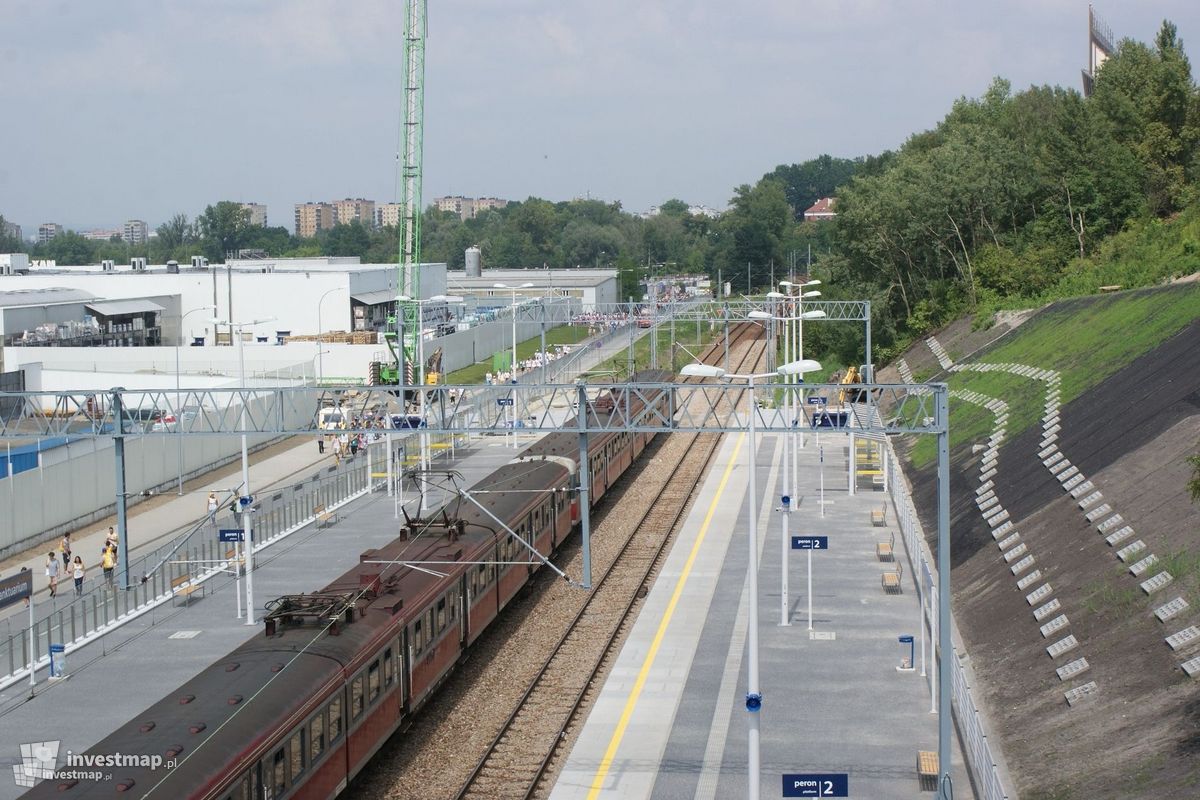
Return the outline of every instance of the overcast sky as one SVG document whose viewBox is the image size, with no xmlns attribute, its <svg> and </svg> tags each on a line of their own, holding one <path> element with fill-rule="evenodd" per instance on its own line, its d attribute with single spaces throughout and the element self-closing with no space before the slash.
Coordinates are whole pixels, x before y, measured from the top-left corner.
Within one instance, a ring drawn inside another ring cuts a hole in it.
<svg viewBox="0 0 1200 800">
<path fill-rule="evenodd" d="M 433 0 L 429 5 L 425 108 L 424 198 L 450 194 L 562 200 L 591 194 L 637 212 L 671 197 L 724 208 L 736 185 L 754 181 L 778 164 L 799 162 L 824 153 L 850 157 L 898 147 L 911 133 L 934 126 L 957 96 L 979 96 L 997 74 L 1020 89 L 1036 83 L 1078 87 L 1086 56 L 1087 3 L 1080 0 L 725 0 Z M 221 199 L 266 202 L 271 223 L 291 228 L 295 202 L 355 197 L 395 201 L 403 0 L 105 0 L 0 0 L 0 213 L 32 234 L 40 222 L 56 221 L 73 228 L 114 227 L 132 217 L 157 225 L 179 211 L 191 217 Z M 1150 41 L 1164 17 L 1176 22 L 1194 63 L 1200 50 L 1200 2 L 1108 0 L 1097 8 L 1117 36 Z"/>
</svg>

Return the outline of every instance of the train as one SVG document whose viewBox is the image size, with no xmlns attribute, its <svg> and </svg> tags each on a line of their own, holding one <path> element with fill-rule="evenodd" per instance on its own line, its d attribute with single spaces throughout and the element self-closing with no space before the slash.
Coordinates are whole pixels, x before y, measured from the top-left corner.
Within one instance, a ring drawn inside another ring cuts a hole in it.
<svg viewBox="0 0 1200 800">
<path fill-rule="evenodd" d="M 267 604 L 263 631 L 136 716 L 75 759 L 107 758 L 109 780 L 44 780 L 23 798 L 91 798 L 121 796 L 205 800 L 325 800 L 339 795 L 391 735 L 410 721 L 542 564 L 572 533 L 579 521 L 579 447 L 573 419 L 525 449 L 449 503 L 421 520 L 406 519 L 394 541 L 361 553 L 358 565 L 315 592 L 278 598 Z M 589 504 L 599 502 L 657 434 L 615 430 L 589 436 Z M 634 375 L 634 382 L 660 386 L 624 396 L 624 389 L 611 388 L 589 410 L 603 426 L 603 416 L 654 407 L 656 419 L 669 420 L 674 408 L 667 370 L 647 370 Z"/>
</svg>

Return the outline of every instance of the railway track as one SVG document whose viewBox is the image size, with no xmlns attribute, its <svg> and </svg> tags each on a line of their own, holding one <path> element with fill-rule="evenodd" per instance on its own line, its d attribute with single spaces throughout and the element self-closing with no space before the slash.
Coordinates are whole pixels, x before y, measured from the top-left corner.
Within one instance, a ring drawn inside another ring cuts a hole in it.
<svg viewBox="0 0 1200 800">
<path fill-rule="evenodd" d="M 458 800 L 534 797 L 552 775 L 552 766 L 571 727 L 590 700 L 593 685 L 635 615 L 635 611 L 672 538 L 675 529 L 719 445 L 720 434 L 691 434 L 683 449 L 688 456 L 678 459 L 655 499 L 633 527 L 631 533 L 528 686 L 518 704 L 457 793 Z M 766 342 L 757 339 L 758 326 L 746 325 L 731 330 L 730 352 L 739 349 L 737 370 L 758 365 L 765 354 Z M 707 350 L 703 359 L 709 363 L 722 360 L 724 345 Z"/>
</svg>

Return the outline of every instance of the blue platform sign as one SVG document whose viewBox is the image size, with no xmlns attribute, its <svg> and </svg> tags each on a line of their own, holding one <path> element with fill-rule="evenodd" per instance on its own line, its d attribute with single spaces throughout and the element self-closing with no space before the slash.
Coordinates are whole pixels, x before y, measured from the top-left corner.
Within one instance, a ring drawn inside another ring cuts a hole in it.
<svg viewBox="0 0 1200 800">
<path fill-rule="evenodd" d="M 219 529 L 219 542 L 240 542 L 244 541 L 244 534 L 242 529 Z"/>
<path fill-rule="evenodd" d="M 827 404 L 827 398 L 819 396 L 812 396 L 807 398 L 808 404 L 815 405 L 819 405 L 823 406 Z"/>
<path fill-rule="evenodd" d="M 514 402 L 513 398 L 497 398 L 497 405 L 500 407 L 513 406 Z"/>
<path fill-rule="evenodd" d="M 791 536 L 792 549 L 799 550 L 828 550 L 828 536 Z"/>
<path fill-rule="evenodd" d="M 26 569 L 0 581 L 0 609 L 21 601 L 31 596 L 33 587 L 32 570 Z"/>
<path fill-rule="evenodd" d="M 809 798 L 848 797 L 848 774 L 844 773 L 818 774 L 784 774 L 782 778 L 783 798 Z"/>
</svg>

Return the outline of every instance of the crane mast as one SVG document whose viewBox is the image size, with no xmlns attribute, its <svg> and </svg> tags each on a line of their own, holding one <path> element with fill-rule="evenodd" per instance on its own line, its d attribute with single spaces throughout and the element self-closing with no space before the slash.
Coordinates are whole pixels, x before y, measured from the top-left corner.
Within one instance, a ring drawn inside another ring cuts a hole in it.
<svg viewBox="0 0 1200 800">
<path fill-rule="evenodd" d="M 400 226 L 397 294 L 411 298 L 409 302 L 397 301 L 397 383 L 411 385 L 424 382 L 424 367 L 418 354 L 422 324 L 420 309 L 420 223 L 422 207 L 422 166 L 423 110 L 426 24 L 427 0 L 407 0 L 405 7 L 404 32 L 403 118 L 401 124 Z"/>
</svg>

